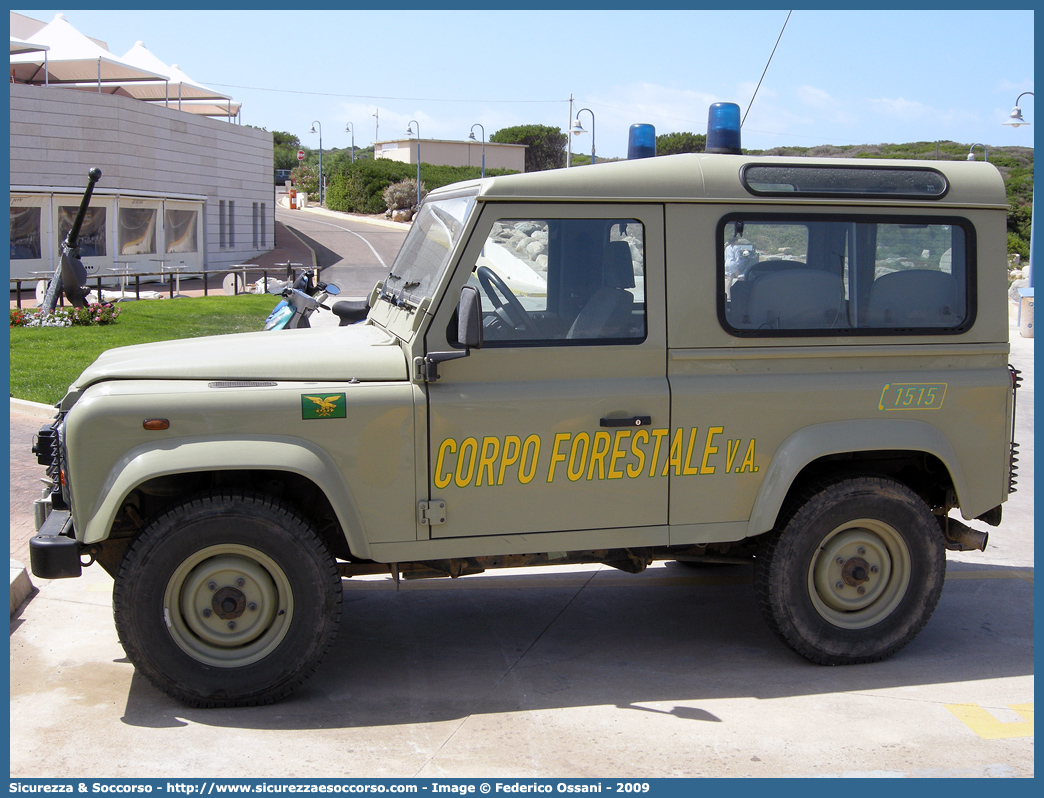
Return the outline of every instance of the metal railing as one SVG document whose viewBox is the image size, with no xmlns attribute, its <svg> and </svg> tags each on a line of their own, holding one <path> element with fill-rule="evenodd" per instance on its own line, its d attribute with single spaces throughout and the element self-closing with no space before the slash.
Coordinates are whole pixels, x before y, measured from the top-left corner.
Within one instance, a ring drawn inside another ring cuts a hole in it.
<svg viewBox="0 0 1044 798">
<path fill-rule="evenodd" d="M 141 278 L 169 278 L 168 283 L 169 298 L 175 298 L 175 277 L 188 280 L 202 280 L 203 296 L 209 296 L 208 279 L 218 274 L 233 274 L 241 276 L 241 280 L 237 279 L 233 281 L 233 295 L 238 295 L 242 286 L 261 280 L 267 294 L 270 275 L 281 275 L 283 279 L 289 279 L 304 268 L 302 264 L 288 262 L 270 267 L 261 267 L 248 265 L 234 266 L 226 270 L 206 272 L 173 272 L 169 270 L 159 272 L 151 271 L 133 272 L 125 271 L 113 272 L 101 275 L 89 275 L 87 282 L 88 286 L 93 282 L 100 298 L 103 281 L 110 282 L 115 281 L 119 284 L 123 295 L 127 293 L 126 283 L 133 277 L 135 300 L 141 300 Z M 41 272 L 29 277 L 9 278 L 13 291 L 16 295 L 16 308 L 22 308 L 22 283 L 36 284 L 42 280 L 47 281 L 52 276 L 52 272 Z M 248 275 L 256 275 L 253 280 L 248 280 Z M 64 306 L 64 298 L 60 298 L 60 306 Z"/>
</svg>

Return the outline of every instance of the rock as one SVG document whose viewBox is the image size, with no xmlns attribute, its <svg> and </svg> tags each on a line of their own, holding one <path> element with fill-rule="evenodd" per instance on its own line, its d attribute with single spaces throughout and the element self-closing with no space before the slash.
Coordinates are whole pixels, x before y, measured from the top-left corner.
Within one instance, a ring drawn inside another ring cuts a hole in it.
<svg viewBox="0 0 1044 798">
<path fill-rule="evenodd" d="M 412 211 L 409 209 L 397 209 L 392 211 L 392 221 L 399 222 L 407 222 L 411 221 L 412 215 Z"/>
<path fill-rule="evenodd" d="M 525 252 L 529 257 L 534 258 L 547 252 L 547 243 L 544 241 L 538 240 L 534 238 L 529 240 L 524 249 Z"/>
<path fill-rule="evenodd" d="M 1017 289 L 1028 287 L 1029 279 L 1016 279 L 1011 285 L 1008 292 L 1009 300 L 1013 303 L 1017 304 L 1020 302 L 1021 298 Z"/>
</svg>

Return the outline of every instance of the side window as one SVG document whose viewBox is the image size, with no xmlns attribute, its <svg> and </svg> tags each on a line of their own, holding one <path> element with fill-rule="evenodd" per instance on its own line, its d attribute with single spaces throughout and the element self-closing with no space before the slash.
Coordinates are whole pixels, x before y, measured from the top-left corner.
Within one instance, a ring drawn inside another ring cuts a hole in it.
<svg viewBox="0 0 1044 798">
<path fill-rule="evenodd" d="M 646 338 L 644 278 L 644 230 L 641 223 L 633 219 L 502 219 L 494 223 L 477 258 L 469 283 L 479 286 L 482 297 L 484 340 L 489 347 L 548 344 L 638 343 Z"/>
<path fill-rule="evenodd" d="M 957 220 L 869 219 L 865 218 L 817 217 L 779 219 L 730 217 L 720 225 L 719 263 L 722 270 L 722 315 L 727 328 L 740 335 L 919 334 L 962 331 L 971 320 L 972 270 L 968 252 L 973 252 L 971 227 Z"/>
</svg>

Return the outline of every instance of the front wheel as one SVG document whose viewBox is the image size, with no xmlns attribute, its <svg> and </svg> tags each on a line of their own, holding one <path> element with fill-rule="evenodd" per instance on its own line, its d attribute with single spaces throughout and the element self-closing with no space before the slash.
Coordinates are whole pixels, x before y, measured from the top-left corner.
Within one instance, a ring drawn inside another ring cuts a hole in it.
<svg viewBox="0 0 1044 798">
<path fill-rule="evenodd" d="M 910 642 L 926 624 L 939 600 L 945 576 L 945 550 L 938 526 L 925 502 L 907 487 L 889 479 L 866 477 L 843 480 L 820 488 L 807 497 L 769 539 L 755 563 L 755 587 L 763 615 L 770 628 L 794 651 L 817 663 L 835 665 L 877 661 L 889 657 Z"/>
<path fill-rule="evenodd" d="M 139 671 L 163 691 L 185 703 L 195 706 L 233 706 L 269 703 L 290 694 L 313 671 L 333 641 L 340 619 L 342 588 L 335 561 L 308 522 L 289 506 L 255 494 L 220 493 L 202 496 L 174 508 L 152 522 L 132 544 L 117 573 L 113 597 L 116 628 L 127 655 Z"/>
</svg>

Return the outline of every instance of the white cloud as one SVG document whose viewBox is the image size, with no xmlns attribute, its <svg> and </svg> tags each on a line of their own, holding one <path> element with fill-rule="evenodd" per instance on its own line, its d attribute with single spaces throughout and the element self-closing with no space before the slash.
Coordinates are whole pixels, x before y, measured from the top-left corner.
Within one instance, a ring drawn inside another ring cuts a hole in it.
<svg viewBox="0 0 1044 798">
<path fill-rule="evenodd" d="M 826 91 L 807 85 L 800 86 L 795 90 L 798 100 L 807 106 L 822 109 L 834 109 L 838 106 L 838 102 Z"/>
<path fill-rule="evenodd" d="M 877 112 L 899 117 L 910 120 L 926 117 L 934 113 L 932 109 L 918 101 L 909 101 L 902 97 L 892 98 L 869 99 L 871 103 Z"/>
</svg>

